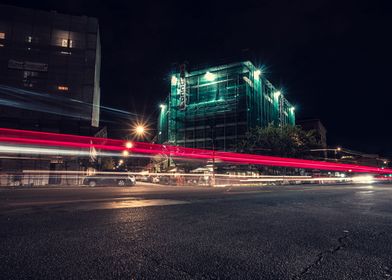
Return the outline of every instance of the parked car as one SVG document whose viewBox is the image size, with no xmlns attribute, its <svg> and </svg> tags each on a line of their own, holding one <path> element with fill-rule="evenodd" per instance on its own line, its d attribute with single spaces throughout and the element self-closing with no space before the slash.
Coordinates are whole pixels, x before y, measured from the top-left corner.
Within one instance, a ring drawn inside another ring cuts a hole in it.
<svg viewBox="0 0 392 280">
<path fill-rule="evenodd" d="M 125 186 L 131 186 L 135 185 L 136 181 L 135 177 L 134 175 L 122 174 L 117 174 L 111 173 L 107 174 L 103 173 L 104 174 L 97 174 L 89 176 L 86 176 L 83 181 L 83 184 L 91 187 L 100 186 L 108 186 L 112 185 Z"/>
<path fill-rule="evenodd" d="M 136 178 L 137 181 L 146 182 L 150 181 L 149 180 L 149 176 L 145 175 L 137 175 Z"/>
</svg>

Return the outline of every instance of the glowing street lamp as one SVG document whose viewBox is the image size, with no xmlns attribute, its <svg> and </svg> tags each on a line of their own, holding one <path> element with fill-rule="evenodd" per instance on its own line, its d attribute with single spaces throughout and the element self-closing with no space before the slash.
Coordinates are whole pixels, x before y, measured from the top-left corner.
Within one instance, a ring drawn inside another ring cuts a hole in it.
<svg viewBox="0 0 392 280">
<path fill-rule="evenodd" d="M 134 130 L 135 134 L 138 136 L 143 136 L 145 133 L 145 127 L 142 125 L 137 125 Z"/>
<path fill-rule="evenodd" d="M 140 121 L 136 121 L 131 127 L 131 133 L 133 136 L 133 137 L 138 139 L 147 138 L 147 136 L 150 136 L 149 129 L 149 124 L 145 121 L 144 121 L 138 120 Z"/>
<path fill-rule="evenodd" d="M 129 152 L 125 150 L 122 152 L 122 154 L 125 158 L 126 157 L 129 155 Z"/>
<path fill-rule="evenodd" d="M 274 96 L 276 99 L 280 97 L 279 96 L 281 95 L 281 92 L 280 91 L 276 91 L 274 94 Z"/>
</svg>

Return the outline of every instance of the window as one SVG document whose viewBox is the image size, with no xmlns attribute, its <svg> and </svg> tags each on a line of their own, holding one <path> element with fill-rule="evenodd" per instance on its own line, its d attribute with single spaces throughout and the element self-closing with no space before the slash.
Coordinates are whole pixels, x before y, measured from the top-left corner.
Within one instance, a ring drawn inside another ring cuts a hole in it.
<svg viewBox="0 0 392 280">
<path fill-rule="evenodd" d="M 38 72 L 32 71 L 25 71 L 24 70 L 23 75 L 25 79 L 32 77 L 36 77 L 38 76 Z"/>
<path fill-rule="evenodd" d="M 32 88 L 37 81 L 36 79 L 33 79 L 38 76 L 38 72 L 32 71 L 23 71 L 23 83 L 25 87 L 27 87 Z"/>
<path fill-rule="evenodd" d="M 62 39 L 61 44 L 62 47 L 67 47 L 72 48 L 73 46 L 73 41 L 70 39 Z"/>
<path fill-rule="evenodd" d="M 0 39 L 5 39 L 5 33 L 4 32 L 0 32 Z"/>
<path fill-rule="evenodd" d="M 68 86 L 62 86 L 64 85 L 56 87 L 59 89 L 57 90 L 64 91 L 68 91 Z"/>
</svg>

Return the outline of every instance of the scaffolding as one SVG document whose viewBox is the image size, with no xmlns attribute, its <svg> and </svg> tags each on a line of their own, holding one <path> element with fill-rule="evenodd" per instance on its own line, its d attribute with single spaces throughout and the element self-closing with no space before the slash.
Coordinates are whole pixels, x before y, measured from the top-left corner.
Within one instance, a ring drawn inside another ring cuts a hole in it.
<svg viewBox="0 0 392 280">
<path fill-rule="evenodd" d="M 245 137 L 246 131 L 257 126 L 264 127 L 271 123 L 282 125 L 287 124 L 295 125 L 295 115 L 294 108 L 284 97 L 261 73 L 251 62 L 246 61 L 191 72 L 187 72 L 184 66 L 180 67 L 180 71 L 172 76 L 170 94 L 161 108 L 158 124 L 158 142 L 195 148 L 200 148 L 229 151 L 234 149 L 236 143 Z"/>
</svg>

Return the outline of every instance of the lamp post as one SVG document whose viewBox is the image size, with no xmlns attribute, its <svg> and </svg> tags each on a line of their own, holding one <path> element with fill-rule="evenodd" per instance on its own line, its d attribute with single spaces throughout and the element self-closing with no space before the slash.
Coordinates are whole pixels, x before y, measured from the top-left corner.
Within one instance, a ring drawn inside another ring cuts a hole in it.
<svg viewBox="0 0 392 280">
<path fill-rule="evenodd" d="M 338 161 L 338 152 L 340 152 L 342 150 L 341 147 L 337 147 L 335 150 L 335 160 Z"/>
</svg>

